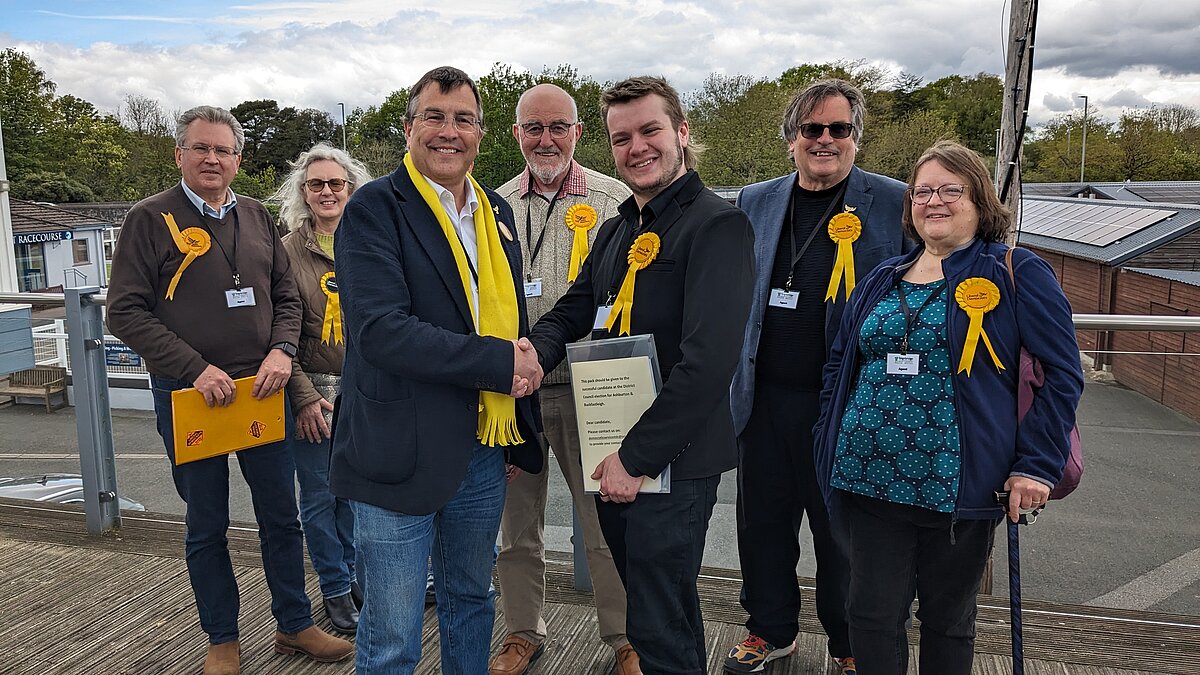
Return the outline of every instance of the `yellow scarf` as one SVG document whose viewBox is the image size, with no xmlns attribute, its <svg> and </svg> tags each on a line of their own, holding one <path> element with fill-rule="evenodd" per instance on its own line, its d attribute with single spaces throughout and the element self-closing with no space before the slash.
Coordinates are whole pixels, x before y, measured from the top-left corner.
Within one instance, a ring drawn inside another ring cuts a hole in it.
<svg viewBox="0 0 1200 675">
<path fill-rule="evenodd" d="M 480 335 L 497 337 L 506 340 L 516 340 L 519 333 L 519 319 L 515 287 L 510 266 L 500 241 L 496 219 L 485 193 L 469 173 L 468 178 L 480 205 L 474 213 L 477 252 L 479 309 L 477 330 Z M 481 390 L 477 437 L 486 446 L 523 444 L 517 425 L 515 399 L 505 394 Z M 468 258 L 447 213 L 431 185 L 415 167 L 409 154 L 405 154 L 404 164 L 413 183 L 437 219 L 452 251 L 471 313 L 474 315 Z"/>
</svg>

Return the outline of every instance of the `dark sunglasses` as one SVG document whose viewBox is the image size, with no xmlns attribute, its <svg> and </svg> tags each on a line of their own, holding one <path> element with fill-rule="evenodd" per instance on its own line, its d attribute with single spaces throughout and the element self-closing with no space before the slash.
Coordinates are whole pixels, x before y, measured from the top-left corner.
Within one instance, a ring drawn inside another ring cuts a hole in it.
<svg viewBox="0 0 1200 675">
<path fill-rule="evenodd" d="M 324 180 L 315 178 L 306 180 L 305 183 L 309 191 L 316 193 L 321 192 L 327 183 L 332 192 L 340 192 L 348 185 L 354 185 L 351 181 L 338 178 Z"/>
<path fill-rule="evenodd" d="M 844 139 L 850 137 L 854 129 L 854 125 L 849 123 L 836 122 L 831 124 L 808 123 L 800 124 L 799 129 L 800 133 L 804 138 L 813 140 L 821 138 L 825 130 L 828 129 L 831 137 L 835 139 Z"/>
</svg>

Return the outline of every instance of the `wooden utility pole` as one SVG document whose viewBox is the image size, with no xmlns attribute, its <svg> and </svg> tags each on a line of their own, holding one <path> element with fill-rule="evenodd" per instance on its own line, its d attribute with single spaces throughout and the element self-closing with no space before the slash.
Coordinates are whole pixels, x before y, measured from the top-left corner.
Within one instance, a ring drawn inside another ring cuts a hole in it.
<svg viewBox="0 0 1200 675">
<path fill-rule="evenodd" d="M 1037 0 L 1011 0 L 1012 7 L 1010 17 L 999 147 L 997 158 L 999 179 L 996 188 L 1001 200 L 1019 217 L 1021 187 L 1020 168 L 1021 151 L 1026 125 L 1030 95 L 1030 85 L 1033 69 L 1034 43 L 1037 9 Z"/>
</svg>

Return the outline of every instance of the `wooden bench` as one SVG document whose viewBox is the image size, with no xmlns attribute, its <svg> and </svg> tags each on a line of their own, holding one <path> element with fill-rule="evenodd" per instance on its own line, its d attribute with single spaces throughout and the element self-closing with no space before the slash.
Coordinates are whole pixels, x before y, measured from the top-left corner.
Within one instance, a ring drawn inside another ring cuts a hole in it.
<svg viewBox="0 0 1200 675">
<path fill-rule="evenodd" d="M 39 365 L 29 369 L 10 374 L 6 379 L 0 380 L 0 396 L 9 396 L 15 401 L 19 397 L 41 398 L 45 400 L 47 413 L 68 405 L 65 380 L 66 369 L 60 366 Z M 62 401 L 60 405 L 52 407 L 51 403 L 54 396 L 61 396 Z"/>
</svg>

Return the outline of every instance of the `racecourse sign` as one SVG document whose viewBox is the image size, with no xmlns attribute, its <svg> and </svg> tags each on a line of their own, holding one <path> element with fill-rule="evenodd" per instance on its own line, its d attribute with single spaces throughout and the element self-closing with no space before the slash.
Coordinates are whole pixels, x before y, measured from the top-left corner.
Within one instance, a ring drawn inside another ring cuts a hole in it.
<svg viewBox="0 0 1200 675">
<path fill-rule="evenodd" d="M 14 234 L 14 242 L 17 244 L 30 244 L 50 242 L 68 241 L 73 239 L 73 232 L 66 229 L 65 231 L 41 232 Z"/>
</svg>

